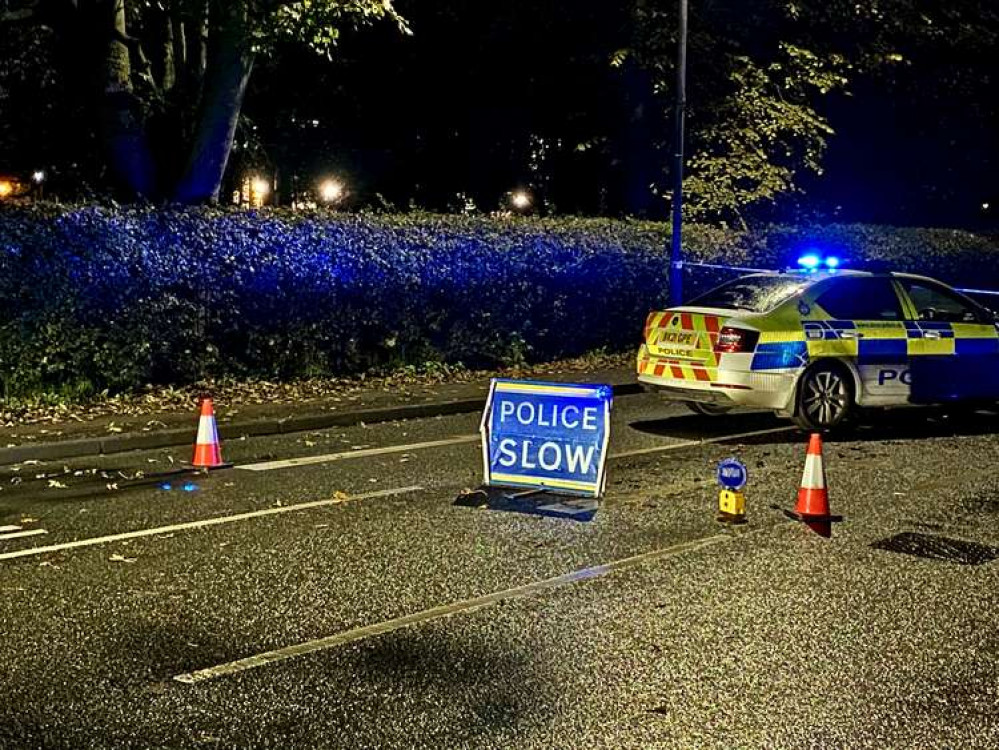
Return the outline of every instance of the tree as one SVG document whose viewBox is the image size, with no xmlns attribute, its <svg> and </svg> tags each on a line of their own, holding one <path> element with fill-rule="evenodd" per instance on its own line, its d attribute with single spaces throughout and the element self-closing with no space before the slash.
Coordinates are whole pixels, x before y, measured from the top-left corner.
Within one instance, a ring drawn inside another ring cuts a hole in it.
<svg viewBox="0 0 999 750">
<path fill-rule="evenodd" d="M 781 0 L 761 0 L 753 3 L 713 2 L 692 4 L 689 43 L 689 118 L 687 150 L 689 156 L 685 181 L 685 212 L 695 219 L 723 219 L 744 223 L 745 213 L 796 191 L 803 173 L 821 173 L 821 160 L 833 129 L 816 107 L 822 97 L 846 84 L 847 58 L 832 49 L 813 51 L 791 5 Z M 675 3 L 665 0 L 635 0 L 633 46 L 618 53 L 613 62 L 623 69 L 628 63 L 649 71 L 647 116 L 666 120 L 672 102 L 675 14 Z M 663 165 L 656 179 L 645 181 L 646 194 L 658 193 L 664 204 L 670 193 L 663 187 L 666 176 L 665 143 L 659 142 L 657 162 Z"/>
<path fill-rule="evenodd" d="M 906 139 L 919 132 L 923 148 L 905 158 L 898 152 L 892 170 L 921 168 L 927 194 L 939 199 L 943 175 L 961 159 L 982 159 L 985 132 L 993 132 L 996 118 L 993 53 L 999 35 L 999 11 L 992 0 L 707 0 L 691 4 L 688 152 L 690 156 L 685 184 L 687 210 L 694 217 L 742 221 L 747 214 L 760 212 L 801 191 L 811 176 L 822 175 L 824 159 L 837 129 L 851 128 L 854 148 L 881 140 L 879 146 L 898 149 L 898 132 L 882 136 L 875 119 L 890 104 L 894 118 L 906 122 Z M 634 0 L 634 35 L 631 46 L 614 58 L 619 65 L 628 60 L 651 73 L 650 99 L 659 106 L 645 109 L 665 121 L 671 102 L 676 0 Z M 856 193 L 857 176 L 846 176 L 843 191 Z M 868 94 L 861 103 L 833 92 L 852 94 L 859 90 Z M 983 134 L 974 134 L 974 149 L 966 142 L 977 123 Z M 968 106 L 979 109 L 981 117 L 969 118 Z M 933 155 L 951 150 L 945 159 L 935 159 Z M 666 182 L 662 170 L 656 183 Z M 942 127 L 941 115 L 951 121 Z"/>
<path fill-rule="evenodd" d="M 81 81 L 104 144 L 105 158 L 122 193 L 129 198 L 163 198 L 189 204 L 217 201 L 249 80 L 257 57 L 269 54 L 280 40 L 301 41 L 330 58 L 342 28 L 388 18 L 407 29 L 389 0 L 297 0 L 290 2 L 255 0 L 8 0 L 0 14 L 0 23 L 50 26 L 65 51 L 63 62 L 80 73 L 70 74 Z"/>
</svg>

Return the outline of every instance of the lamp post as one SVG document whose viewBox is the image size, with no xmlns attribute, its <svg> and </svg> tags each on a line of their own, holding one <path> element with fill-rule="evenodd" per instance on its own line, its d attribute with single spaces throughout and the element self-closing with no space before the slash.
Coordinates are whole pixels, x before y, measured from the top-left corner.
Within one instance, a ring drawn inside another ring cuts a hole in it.
<svg viewBox="0 0 999 750">
<path fill-rule="evenodd" d="M 683 295 L 682 290 L 683 279 L 682 230 L 683 179 L 686 94 L 686 68 L 688 0 L 679 0 L 679 15 L 675 111 L 674 156 L 672 206 L 672 230 L 669 275 L 669 289 L 670 305 L 675 307 L 682 304 Z"/>
<path fill-rule="evenodd" d="M 44 184 L 46 177 L 46 173 L 42 170 L 36 170 L 32 175 L 32 179 L 36 186 L 38 200 L 43 200 L 44 196 Z"/>
</svg>

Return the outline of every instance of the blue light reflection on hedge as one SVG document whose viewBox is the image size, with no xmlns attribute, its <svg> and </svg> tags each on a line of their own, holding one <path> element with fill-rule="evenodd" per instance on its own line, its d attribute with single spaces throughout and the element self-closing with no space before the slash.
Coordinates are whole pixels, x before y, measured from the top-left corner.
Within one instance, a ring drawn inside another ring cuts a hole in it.
<svg viewBox="0 0 999 750">
<path fill-rule="evenodd" d="M 255 376 L 275 378 L 354 373 L 380 366 L 443 360 L 477 366 L 569 356 L 600 348 L 625 349 L 636 345 L 646 313 L 664 301 L 667 226 L 602 220 L 513 220 L 428 216 L 297 216 L 292 214 L 97 208 L 67 211 L 15 208 L 0 211 L 0 396 L 51 390 L 132 389 L 148 382 L 187 383 L 204 376 Z M 691 260 L 772 266 L 805 241 L 847 249 L 853 258 L 879 258 L 950 280 L 986 286 L 996 274 L 996 244 L 984 238 L 945 230 L 891 230 L 865 227 L 777 228 L 755 235 L 693 225 L 685 236 Z M 690 278 L 691 294 L 727 279 L 723 272 L 703 271 Z"/>
</svg>

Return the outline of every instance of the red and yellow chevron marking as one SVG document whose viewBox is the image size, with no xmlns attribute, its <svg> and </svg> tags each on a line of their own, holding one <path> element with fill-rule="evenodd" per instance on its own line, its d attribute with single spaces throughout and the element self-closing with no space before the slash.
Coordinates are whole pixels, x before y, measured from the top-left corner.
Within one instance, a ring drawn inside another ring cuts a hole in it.
<svg viewBox="0 0 999 750">
<path fill-rule="evenodd" d="M 645 332 L 646 344 L 653 355 L 665 358 L 671 367 L 678 366 L 693 370 L 718 367 L 718 356 L 714 350 L 723 319 L 717 316 L 694 313 L 664 311 L 652 313 L 647 320 Z M 693 365 L 685 362 L 686 358 L 694 360 L 699 364 Z"/>
<path fill-rule="evenodd" d="M 717 367 L 707 367 L 687 361 L 666 359 L 648 355 L 644 346 L 638 355 L 637 370 L 639 375 L 646 375 L 661 378 L 669 378 L 688 381 L 713 382 L 717 380 Z"/>
</svg>

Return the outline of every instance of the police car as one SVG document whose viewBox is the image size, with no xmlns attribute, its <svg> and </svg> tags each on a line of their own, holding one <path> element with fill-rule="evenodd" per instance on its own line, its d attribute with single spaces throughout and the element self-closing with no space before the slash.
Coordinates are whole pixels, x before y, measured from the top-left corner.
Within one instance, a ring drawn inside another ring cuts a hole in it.
<svg viewBox="0 0 999 750">
<path fill-rule="evenodd" d="M 918 275 L 839 270 L 831 258 L 827 267 L 810 257 L 811 272 L 752 273 L 725 284 L 680 307 L 649 313 L 637 362 L 638 381 L 674 400 L 684 401 L 697 413 L 717 416 L 737 406 L 771 409 L 807 429 L 830 429 L 849 417 L 856 407 L 888 407 L 904 405 L 999 401 L 999 320 L 994 313 L 943 283 Z"/>
</svg>

